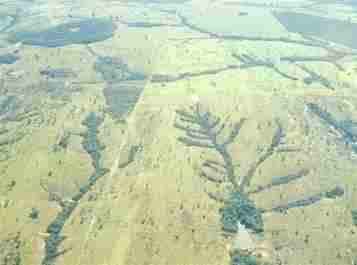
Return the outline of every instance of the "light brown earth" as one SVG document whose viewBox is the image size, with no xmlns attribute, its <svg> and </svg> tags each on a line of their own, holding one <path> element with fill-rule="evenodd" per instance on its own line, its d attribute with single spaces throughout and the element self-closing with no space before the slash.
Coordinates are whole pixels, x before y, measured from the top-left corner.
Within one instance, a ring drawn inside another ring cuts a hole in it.
<svg viewBox="0 0 357 265">
<path fill-rule="evenodd" d="M 229 253 L 235 245 L 234 238 L 227 238 L 222 233 L 219 211 L 223 204 L 210 198 L 206 192 L 227 191 L 226 187 L 210 183 L 199 176 L 202 165 L 206 158 L 219 159 L 215 151 L 185 146 L 176 139 L 184 133 L 173 126 L 177 117 L 175 111 L 190 106 L 196 100 L 229 124 L 247 118 L 238 137 L 229 148 L 235 167 L 237 178 L 244 175 L 260 155 L 259 150 L 269 147 L 276 129 L 275 119 L 279 119 L 284 129 L 287 146 L 300 148 L 298 152 L 275 153 L 257 168 L 248 191 L 271 182 L 273 177 L 296 173 L 302 169 L 308 169 L 310 174 L 294 182 L 249 196 L 257 206 L 266 209 L 328 190 L 338 185 L 345 187 L 345 195 L 337 199 L 324 199 L 310 206 L 291 209 L 285 214 L 269 212 L 263 215 L 265 227 L 264 239 L 251 234 L 248 241 L 253 244 L 253 254 L 260 254 L 272 264 L 303 265 L 350 265 L 357 256 L 357 227 L 352 224 L 351 210 L 357 208 L 357 170 L 356 155 L 351 148 L 345 146 L 341 135 L 304 107 L 307 102 L 324 104 L 338 118 L 349 118 L 357 122 L 357 101 L 355 97 L 356 59 L 352 56 L 341 60 L 345 73 L 325 63 L 303 63 L 332 80 L 338 89 L 332 91 L 317 83 L 309 86 L 303 83 L 304 72 L 294 65 L 284 62 L 278 64 L 279 69 L 300 79 L 295 81 L 284 78 L 271 68 L 259 67 L 244 69 L 231 69 L 213 74 L 204 74 L 171 82 L 149 82 L 152 77 L 159 74 L 174 76 L 179 73 L 197 73 L 239 63 L 230 53 L 249 53 L 259 57 L 302 56 L 323 56 L 327 52 L 321 48 L 277 42 L 220 40 L 206 38 L 183 40 L 187 38 L 207 37 L 207 35 L 184 26 L 176 27 L 132 28 L 118 22 L 118 28 L 112 39 L 88 45 L 99 54 L 121 58 L 132 70 L 146 74 L 148 79 L 137 104 L 124 123 L 120 123 L 109 113 L 103 93 L 106 83 L 93 67 L 95 60 L 84 45 L 72 45 L 60 48 L 45 48 L 22 45 L 19 52 L 21 59 L 13 65 L 0 65 L 0 95 L 16 95 L 28 104 L 32 116 L 20 121 L 2 123 L 0 128 L 10 129 L 4 141 L 20 138 L 15 142 L 1 147 L 9 151 L 9 157 L 0 163 L 0 264 L 40 265 L 45 255 L 46 228 L 62 209 L 57 203 L 49 201 L 49 194 L 42 186 L 69 200 L 88 179 L 94 170 L 89 156 L 82 146 L 84 127 L 81 123 L 91 111 L 103 115 L 104 120 L 99 129 L 99 141 L 106 147 L 102 152 L 103 166 L 109 170 L 82 199 L 66 223 L 61 233 L 66 238 L 60 245 L 59 250 L 70 249 L 55 259 L 55 265 L 230 265 Z M 75 13 L 85 17 L 94 12 L 98 16 L 120 16 L 124 21 L 172 23 L 181 24 L 180 18 L 159 10 L 176 8 L 194 24 L 224 33 L 233 31 L 237 33 L 246 32 L 241 28 L 230 28 L 231 23 L 226 23 L 225 10 L 231 10 L 229 18 L 233 19 L 233 13 L 247 8 L 218 1 L 199 1 L 149 6 L 131 1 L 86 1 Z M 75 69 L 78 74 L 76 79 L 66 80 L 64 98 L 51 98 L 46 91 L 46 83 L 38 71 L 47 65 Z M 250 34 L 289 35 L 265 10 L 266 24 L 258 23 L 255 16 L 243 20 Z M 71 3 L 34 1 L 41 13 L 49 21 L 62 21 Z M 142 145 L 142 151 L 124 168 L 119 166 L 128 160 L 131 146 Z M 55 152 L 54 148 L 66 131 L 71 133 L 69 145 Z M 29 216 L 33 207 L 39 210 L 39 220 L 32 220 Z M 32 23 L 30 16 L 20 22 L 19 28 Z M 4 1 L 5 11 L 11 13 L 14 7 Z M 260 14 L 259 7 L 249 7 L 250 12 Z M 10 74 L 20 72 L 17 80 Z M 14 263 L 17 255 L 22 263 Z M 10 189 L 13 180 L 17 183 Z"/>
</svg>

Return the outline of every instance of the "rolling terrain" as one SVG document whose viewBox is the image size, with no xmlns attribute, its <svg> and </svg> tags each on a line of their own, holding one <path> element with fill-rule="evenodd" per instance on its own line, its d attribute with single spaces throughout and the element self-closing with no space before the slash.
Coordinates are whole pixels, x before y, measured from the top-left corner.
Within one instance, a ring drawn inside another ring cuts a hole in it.
<svg viewBox="0 0 357 265">
<path fill-rule="evenodd" d="M 144 265 L 204 264 L 209 265 L 346 265 L 357 264 L 357 51 L 355 46 L 356 6 L 352 1 L 249 1 L 103 0 L 79 1 L 7 0 L 0 4 L 0 265 Z"/>
</svg>

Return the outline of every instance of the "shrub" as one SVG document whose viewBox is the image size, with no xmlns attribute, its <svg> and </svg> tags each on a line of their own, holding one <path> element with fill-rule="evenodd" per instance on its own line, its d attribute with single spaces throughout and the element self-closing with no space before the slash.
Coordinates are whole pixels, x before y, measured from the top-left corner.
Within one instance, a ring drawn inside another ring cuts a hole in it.
<svg viewBox="0 0 357 265">
<path fill-rule="evenodd" d="M 32 208 L 31 212 L 29 216 L 31 219 L 38 219 L 39 217 L 39 210 L 36 208 Z"/>
<path fill-rule="evenodd" d="M 270 264 L 260 262 L 256 257 L 252 255 L 248 255 L 244 254 L 237 250 L 231 255 L 231 265 L 268 265 Z"/>
<path fill-rule="evenodd" d="M 257 209 L 253 201 L 250 200 L 244 195 L 240 192 L 236 191 L 237 192 L 233 192 L 230 198 L 220 210 L 221 217 L 221 221 L 223 226 L 223 230 L 228 232 L 235 233 L 238 231 L 238 222 L 245 226 L 247 228 L 252 230 L 257 233 L 263 232 L 263 222 L 261 212 L 259 209 Z"/>
</svg>

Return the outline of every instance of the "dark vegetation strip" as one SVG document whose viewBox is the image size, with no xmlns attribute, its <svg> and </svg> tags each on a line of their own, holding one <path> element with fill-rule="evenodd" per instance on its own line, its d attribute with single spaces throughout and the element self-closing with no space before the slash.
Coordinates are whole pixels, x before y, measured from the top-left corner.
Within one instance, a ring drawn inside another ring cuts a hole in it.
<svg viewBox="0 0 357 265">
<path fill-rule="evenodd" d="M 187 18 L 175 11 L 169 10 L 160 10 L 164 12 L 177 15 L 181 22 L 181 25 L 188 27 L 193 30 L 204 34 L 208 34 L 211 38 L 216 38 L 228 40 L 240 40 L 263 41 L 273 41 L 290 43 L 323 48 L 330 52 L 332 55 L 321 57 L 282 57 L 280 61 L 295 62 L 317 61 L 333 63 L 340 71 L 344 69 L 336 61 L 351 53 L 343 52 L 339 52 L 328 46 L 327 43 L 315 40 L 311 38 L 307 40 L 295 40 L 287 38 L 271 38 L 249 37 L 230 35 L 222 35 L 208 31 L 190 23 Z M 222 72 L 240 68 L 243 69 L 253 67 L 262 66 L 270 68 L 283 77 L 292 80 L 298 80 L 298 78 L 289 75 L 283 72 L 275 66 L 272 62 L 255 59 L 246 55 L 242 55 L 240 56 L 233 54 L 234 57 L 240 60 L 245 59 L 243 65 L 228 65 L 224 67 L 216 69 L 202 71 L 195 73 L 187 72 L 176 75 L 152 75 L 150 81 L 154 83 L 173 82 L 189 78 L 207 75 L 215 75 Z M 117 19 L 120 22 L 125 24 L 130 27 L 145 27 L 168 26 L 173 26 L 169 24 L 142 22 L 128 22 Z M 139 73 L 132 72 L 124 65 L 122 65 L 122 70 L 126 72 L 127 80 L 142 80 L 147 78 L 146 76 Z M 315 76 L 306 81 L 321 81 L 321 83 L 327 87 L 332 89 L 327 79 L 326 80 L 321 78 L 317 79 Z M 98 60 L 96 64 L 104 63 L 105 60 L 110 60 L 110 57 L 98 57 Z M 93 55 L 99 56 L 88 47 Z"/>
<path fill-rule="evenodd" d="M 219 195 L 208 193 L 209 197 L 224 204 L 219 210 L 223 233 L 227 235 L 232 235 L 238 232 L 238 224 L 242 225 L 256 233 L 264 233 L 263 214 L 270 211 L 285 212 L 292 208 L 303 207 L 308 206 L 317 202 L 324 198 L 336 199 L 344 194 L 344 190 L 339 187 L 305 198 L 274 207 L 268 210 L 257 208 L 254 202 L 248 197 L 250 193 L 255 193 L 270 189 L 275 186 L 288 184 L 301 178 L 308 174 L 309 170 L 302 170 L 294 174 L 274 178 L 270 184 L 260 187 L 254 191 L 250 192 L 245 192 L 244 187 L 249 186 L 250 181 L 259 166 L 276 152 L 281 152 L 290 151 L 290 149 L 282 147 L 284 135 L 282 126 L 278 120 L 276 120 L 277 128 L 270 144 L 266 151 L 250 168 L 240 183 L 237 183 L 237 178 L 234 170 L 233 159 L 228 150 L 228 146 L 235 141 L 239 134 L 240 130 L 244 123 L 245 119 L 241 119 L 239 122 L 235 123 L 229 135 L 223 139 L 219 137 L 226 124 L 221 122 L 220 118 L 203 109 L 204 108 L 198 103 L 186 110 L 184 109 L 176 111 L 178 118 L 174 125 L 176 128 L 185 132 L 185 136 L 178 137 L 178 140 L 187 146 L 212 149 L 216 151 L 222 159 L 218 161 L 212 160 L 206 160 L 202 165 L 200 176 L 206 180 L 215 183 L 220 184 L 228 181 L 232 185 L 233 189 L 230 193 L 228 198 L 223 198 Z M 237 250 L 231 253 L 231 265 L 257 265 L 262 263 L 258 261 L 254 255 L 242 253 Z"/>
<path fill-rule="evenodd" d="M 200 39 L 217 39 L 229 41 L 250 41 L 273 42 L 280 42 L 301 45 L 309 47 L 313 47 L 322 48 L 329 52 L 331 55 L 324 57 L 319 58 L 317 57 L 310 59 L 314 61 L 328 62 L 334 64 L 339 70 L 343 70 L 341 66 L 336 62 L 339 59 L 341 59 L 347 55 L 356 55 L 357 53 L 354 51 L 339 51 L 335 48 L 331 47 L 328 42 L 325 42 L 309 36 L 309 35 L 301 33 L 301 36 L 305 39 L 301 40 L 298 40 L 285 37 L 277 37 L 273 38 L 261 37 L 254 37 L 235 35 L 220 34 L 216 33 L 210 31 L 200 27 L 189 22 L 188 18 L 184 17 L 183 15 L 176 11 L 168 10 L 160 10 L 165 13 L 173 14 L 180 19 L 181 23 L 192 30 L 209 36 L 207 37 L 179 38 L 170 39 L 173 40 L 181 40 L 186 41 Z M 301 58 L 295 58 L 297 62 L 298 61 L 304 61 L 310 58 Z M 284 57 L 288 61 L 294 58 Z M 288 75 L 284 77 L 289 78 Z M 280 74 L 284 76 L 281 72 Z"/>
<path fill-rule="evenodd" d="M 204 148 L 210 148 L 216 150 L 223 159 L 224 163 L 220 164 L 216 162 L 206 161 L 204 165 L 205 167 L 201 174 L 203 177 L 214 178 L 219 178 L 219 176 L 211 176 L 211 174 L 222 172 L 232 185 L 236 191 L 239 187 L 234 171 L 234 168 L 231 156 L 228 151 L 228 147 L 235 139 L 239 134 L 240 129 L 246 119 L 242 119 L 238 122 L 234 124 L 232 132 L 226 139 L 221 142 L 217 138 L 225 126 L 225 124 L 220 124 L 221 120 L 210 113 L 203 110 L 202 109 L 199 103 L 195 105 L 190 107 L 191 113 L 185 110 L 179 110 L 175 112 L 179 115 L 180 123 L 176 123 L 174 127 L 185 131 L 186 136 L 177 138 L 178 140 L 188 146 L 192 146 Z M 187 125 L 181 125 L 182 122 L 194 125 L 197 129 Z"/>
<path fill-rule="evenodd" d="M 151 80 L 152 83 L 173 82 L 174 82 L 188 78 L 192 78 L 200 76 L 209 75 L 215 75 L 222 72 L 240 68 L 240 66 L 238 65 L 228 65 L 228 66 L 216 69 L 201 71 L 202 72 L 192 73 L 188 72 L 180 74 L 176 76 L 166 75 L 152 75 Z"/>
<path fill-rule="evenodd" d="M 264 228 L 261 211 L 257 209 L 254 203 L 241 190 L 234 170 L 233 159 L 228 150 L 229 145 L 231 145 L 239 135 L 240 130 L 246 120 L 243 118 L 239 121 L 233 124 L 231 131 L 226 137 L 219 138 L 223 129 L 226 127 L 226 123 L 222 122 L 220 118 L 215 116 L 208 111 L 204 110 L 202 106 L 198 103 L 186 110 L 177 110 L 178 119 L 175 124 L 175 127 L 185 132 L 185 136 L 178 137 L 178 140 L 188 146 L 204 148 L 208 148 L 216 151 L 221 157 L 223 162 L 219 162 L 214 160 L 207 160 L 203 163 L 200 177 L 210 182 L 219 183 L 227 182 L 231 184 L 233 188 L 233 192 L 228 196 L 230 197 L 225 199 L 208 192 L 208 196 L 223 203 L 223 207 L 220 210 L 221 221 L 223 231 L 227 233 L 236 233 L 238 228 L 238 222 L 242 224 L 256 232 L 262 232 Z"/>
<path fill-rule="evenodd" d="M 242 251 L 237 249 L 238 250 L 234 250 L 231 254 L 230 252 L 231 260 L 230 264 L 233 265 L 270 265 L 270 263 L 264 262 L 263 262 L 256 257 L 252 255 L 247 254 Z"/>
<path fill-rule="evenodd" d="M 0 32 L 5 32 L 12 28 L 16 23 L 18 23 L 20 17 L 19 15 L 16 15 L 12 16 L 8 16 L 12 18 L 11 22 L 5 27 L 0 30 Z"/>
<path fill-rule="evenodd" d="M 147 28 L 164 27 L 182 27 L 182 25 L 176 24 L 172 24 L 153 22 L 146 22 L 142 21 L 134 22 L 129 22 L 122 20 L 118 18 L 116 18 L 113 20 L 119 22 L 122 24 L 126 25 L 127 27 L 140 28 Z"/>
<path fill-rule="evenodd" d="M 325 198 L 334 199 L 335 199 L 344 195 L 344 189 L 338 186 L 334 188 L 334 189 L 311 196 L 303 199 L 290 202 L 289 202 L 285 204 L 274 207 L 269 210 L 264 211 L 266 212 L 271 211 L 285 213 L 290 209 L 293 208 L 297 208 L 309 206 L 318 202 Z"/>
<path fill-rule="evenodd" d="M 285 136 L 283 130 L 282 126 L 279 120 L 275 120 L 277 127 L 269 147 L 268 148 L 263 155 L 259 157 L 257 161 L 250 167 L 246 174 L 241 178 L 240 189 L 243 193 L 246 187 L 250 185 L 251 180 L 255 174 L 256 171 L 259 167 L 262 164 L 269 158 L 278 152 L 285 152 L 289 149 L 279 149 L 284 143 L 283 141 Z"/>
<path fill-rule="evenodd" d="M 219 135 L 226 126 L 226 124 L 221 122 L 220 118 L 214 116 L 208 111 L 204 111 L 199 103 L 190 107 L 190 111 L 184 110 L 177 110 L 178 120 L 174 126 L 179 129 L 184 131 L 186 135 L 177 139 L 188 146 L 213 149 L 217 151 L 223 160 L 223 163 L 217 161 L 207 160 L 203 163 L 200 176 L 208 181 L 216 183 L 222 183 L 228 181 L 233 187 L 233 191 L 229 198 L 223 198 L 217 194 L 208 193 L 209 197 L 216 200 L 224 203 L 221 213 L 223 226 L 226 231 L 233 231 L 237 229 L 236 225 L 238 221 L 248 226 L 257 232 L 262 230 L 262 224 L 259 220 L 261 213 L 248 198 L 249 192 L 245 192 L 245 188 L 249 186 L 250 182 L 259 166 L 276 153 L 288 151 L 291 149 L 281 148 L 284 143 L 284 134 L 282 126 L 278 120 L 276 120 L 277 127 L 269 146 L 263 154 L 254 162 L 245 175 L 241 177 L 239 184 L 237 181 L 237 177 L 234 170 L 233 159 L 228 150 L 228 146 L 239 136 L 239 132 L 244 123 L 245 119 L 242 119 L 238 122 L 234 124 L 231 133 L 224 139 L 218 140 Z M 301 171 L 295 176 L 287 176 L 276 179 L 269 185 L 261 189 L 268 189 L 273 186 L 286 184 L 305 175 L 307 172 Z M 244 218 L 254 221 L 251 223 Z"/>
<path fill-rule="evenodd" d="M 264 60 L 256 58 L 246 54 L 238 55 L 234 53 L 231 55 L 243 64 L 239 67 L 242 69 L 261 66 L 267 67 L 273 70 L 277 73 L 286 78 L 295 81 L 299 79 L 282 72 L 280 69 L 278 69 L 274 63 L 268 59 Z M 330 63 L 336 66 L 339 70 L 344 71 L 344 69 L 336 61 L 344 56 L 340 54 L 339 55 L 320 57 L 297 57 L 293 56 L 289 57 L 281 57 L 279 61 L 287 61 L 292 63 L 303 62 L 321 61 Z M 309 77 L 304 79 L 305 84 L 310 84 L 314 82 L 318 82 L 329 89 L 335 90 L 330 81 L 326 78 L 313 71 L 302 65 L 298 66 L 305 72 L 309 74 Z"/>
<path fill-rule="evenodd" d="M 108 106 L 107 111 L 119 122 L 126 122 L 127 117 L 134 109 L 137 103 L 140 99 L 140 97 L 145 86 L 145 82 L 119 82 L 121 83 L 109 84 L 106 85 L 103 92 Z"/>
<path fill-rule="evenodd" d="M 93 56 L 97 58 L 94 64 L 94 68 L 97 72 L 101 74 L 104 80 L 108 83 L 115 83 L 123 81 L 130 81 L 145 80 L 148 78 L 145 74 L 138 72 L 133 71 L 129 69 L 128 65 L 120 58 L 107 56 L 103 56 L 99 54 L 88 45 L 86 45 L 86 50 Z"/>
<path fill-rule="evenodd" d="M 233 53 L 232 56 L 238 60 L 243 64 L 239 65 L 229 65 L 216 69 L 207 70 L 194 73 L 188 72 L 183 73 L 175 76 L 171 75 L 152 75 L 151 80 L 152 83 L 174 82 L 188 78 L 192 78 L 200 76 L 209 75 L 215 75 L 220 73 L 226 71 L 237 69 L 245 69 L 262 66 L 270 68 L 283 77 L 294 81 L 299 80 L 298 78 L 287 74 L 283 72 L 272 62 L 268 60 L 261 60 L 245 54 L 239 55 Z M 326 62 L 330 63 L 334 65 L 340 70 L 345 71 L 336 61 L 346 55 L 339 53 L 338 57 L 334 56 L 324 57 L 282 57 L 280 60 L 294 63 L 299 62 L 308 62 L 317 61 Z M 306 84 L 310 80 L 313 82 L 319 82 L 328 88 L 334 90 L 334 88 L 331 84 L 329 80 L 314 72 L 305 68 L 303 70 L 311 75 L 308 81 L 306 79 Z"/>
<path fill-rule="evenodd" d="M 119 58 L 112 57 L 106 56 L 98 56 L 94 66 L 95 70 L 101 74 L 106 82 L 111 83 L 126 81 L 144 80 L 147 78 L 144 74 L 137 72 L 131 71 L 126 63 Z"/>
<path fill-rule="evenodd" d="M 14 54 L 10 53 L 8 54 L 6 54 L 0 55 L 0 65 L 3 64 L 8 64 L 6 65 L 12 64 L 19 60 L 20 58 L 20 57 Z"/>
<path fill-rule="evenodd" d="M 258 188 L 254 190 L 248 192 L 248 194 L 252 194 L 262 192 L 270 189 L 276 186 L 278 186 L 288 184 L 301 178 L 307 175 L 309 171 L 307 170 L 301 170 L 301 171 L 295 174 L 286 175 L 286 176 L 273 177 L 272 181 L 268 184 L 263 186 L 258 186 Z"/>
<path fill-rule="evenodd" d="M 238 191 L 231 193 L 229 200 L 225 203 L 224 203 L 223 207 L 219 209 L 220 216 L 220 220 L 222 224 L 222 230 L 227 233 L 234 234 L 238 232 L 238 223 L 243 224 L 246 228 L 250 229 L 256 233 L 260 233 L 264 232 L 264 225 L 262 217 L 263 212 L 259 209 L 257 209 L 253 201 L 249 199 L 246 195 Z"/>
<path fill-rule="evenodd" d="M 66 238 L 61 233 L 65 224 L 71 216 L 73 212 L 79 204 L 81 200 L 96 183 L 108 170 L 102 167 L 100 163 L 102 146 L 99 143 L 97 136 L 99 127 L 102 121 L 103 120 L 93 112 L 88 115 L 88 117 L 82 122 L 87 128 L 87 133 L 83 134 L 84 139 L 82 143 L 83 146 L 91 158 L 94 169 L 94 173 L 89 178 L 87 183 L 80 187 L 79 191 L 68 201 L 59 201 L 62 209 L 55 218 L 49 225 L 46 231 L 49 235 L 45 242 L 45 255 L 42 261 L 42 265 L 54 265 L 56 257 L 60 256 L 71 249 L 67 249 L 60 251 L 58 249 L 61 243 Z"/>
<path fill-rule="evenodd" d="M 299 5 L 283 5 L 275 3 L 254 3 L 244 2 L 238 1 L 240 2 L 222 2 L 223 5 L 240 6 L 249 6 L 253 7 L 270 8 L 283 8 L 287 9 L 296 8 L 306 8 L 304 7 L 309 6 L 312 4 L 308 5 L 301 4 Z"/>
<path fill-rule="evenodd" d="M 185 136 L 179 137 L 178 140 L 188 146 L 204 148 L 208 148 L 217 151 L 222 160 L 218 161 L 212 160 L 207 160 L 203 163 L 200 176 L 206 180 L 219 184 L 224 182 L 228 182 L 232 185 L 233 189 L 228 198 L 224 199 L 211 193 L 207 193 L 209 197 L 224 204 L 219 210 L 220 218 L 222 229 L 225 234 L 231 235 L 238 232 L 238 225 L 241 224 L 255 233 L 260 233 L 264 232 L 264 225 L 262 216 L 263 211 L 257 208 L 254 202 L 248 198 L 248 194 L 245 193 L 237 182 L 237 178 L 234 170 L 233 159 L 228 150 L 229 145 L 232 144 L 239 135 L 240 130 L 246 120 L 243 118 L 238 122 L 233 124 L 232 128 L 227 137 L 219 138 L 223 129 L 226 127 L 226 123 L 222 122 L 220 118 L 203 109 L 201 105 L 197 103 L 188 110 L 177 110 L 178 119 L 175 123 L 175 127 L 185 132 Z M 231 256 L 230 265 L 259 265 L 268 264 L 259 262 L 255 256 L 248 253 L 242 253 L 235 251 Z M 281 142 L 280 140 L 283 134 L 280 127 L 274 138 L 268 152 L 270 152 Z"/>
<path fill-rule="evenodd" d="M 76 77 L 77 75 L 75 72 L 70 69 L 62 68 L 48 68 L 46 69 L 40 70 L 40 74 L 47 77 L 48 78 L 67 78 Z"/>
<path fill-rule="evenodd" d="M 13 42 L 21 42 L 28 45 L 46 47 L 52 48 L 57 47 L 61 47 L 74 44 L 85 44 L 103 41 L 112 37 L 117 27 L 111 20 L 100 18 L 91 18 L 80 21 L 74 21 L 61 24 L 42 31 L 23 31 L 17 32 L 8 38 Z"/>
<path fill-rule="evenodd" d="M 280 61 L 284 61 L 293 63 L 300 62 L 324 62 L 329 63 L 335 66 L 338 70 L 342 71 L 346 71 L 345 70 L 337 61 L 341 59 L 346 55 L 342 53 L 334 54 L 336 55 L 320 56 L 285 56 L 280 58 Z"/>
<path fill-rule="evenodd" d="M 9 96 L 6 95 L 0 98 L 0 116 L 7 114 L 8 112 L 16 110 L 18 106 L 17 99 L 17 97 L 13 95 L 9 95 Z"/>
<path fill-rule="evenodd" d="M 327 111 L 323 109 L 318 105 L 314 103 L 307 103 L 306 105 L 311 112 L 316 115 L 323 121 L 328 125 L 337 131 L 341 134 L 346 144 L 350 146 L 354 152 L 357 152 L 357 135 L 356 131 L 352 130 L 357 127 L 357 122 L 351 121 L 352 120 L 337 121 L 332 115 L 332 114 Z"/>
<path fill-rule="evenodd" d="M 355 210 L 351 210 L 352 222 L 353 225 L 356 226 L 357 226 L 357 209 L 353 209 Z"/>
<path fill-rule="evenodd" d="M 345 56 L 345 54 L 341 53 L 338 54 L 325 56 L 284 56 L 280 58 L 280 61 L 285 62 L 295 63 L 300 62 L 325 62 L 333 64 L 335 67 L 342 71 L 344 71 L 344 69 L 341 65 L 337 63 L 337 61 Z M 260 66 L 264 66 L 272 68 L 277 71 L 274 64 L 268 60 L 260 60 L 251 56 L 245 54 L 239 55 L 232 53 L 232 56 L 243 63 L 242 68 L 246 68 Z M 297 79 L 293 77 L 289 79 Z"/>
<path fill-rule="evenodd" d="M 232 56 L 241 62 L 243 64 L 239 67 L 242 69 L 261 66 L 267 67 L 273 70 L 277 73 L 283 77 L 294 81 L 298 80 L 298 78 L 289 75 L 283 72 L 279 69 L 277 67 L 274 63 L 268 60 L 264 60 L 256 58 L 253 57 L 246 54 L 238 55 L 233 53 Z"/>
<path fill-rule="evenodd" d="M 94 66 L 95 71 L 100 73 L 106 84 L 104 91 L 104 95 L 109 111 L 115 119 L 121 122 L 125 122 L 126 118 L 135 107 L 140 98 L 148 77 L 142 73 L 130 70 L 128 66 L 121 58 L 105 56 L 102 56 L 95 52 L 92 48 L 87 45 L 87 49 L 96 59 Z"/>
<path fill-rule="evenodd" d="M 208 39 L 216 39 L 241 41 L 245 40 L 250 41 L 279 42 L 322 48 L 330 54 L 326 56 L 314 56 L 310 57 L 306 56 L 289 56 L 283 57 L 279 60 L 293 63 L 300 62 L 325 62 L 333 64 L 338 70 L 343 71 L 345 70 L 337 61 L 343 58 L 347 55 L 356 55 L 357 53 L 353 51 L 340 51 L 330 46 L 328 42 L 322 41 L 301 32 L 303 40 L 296 40 L 284 37 L 276 38 L 248 37 L 249 36 L 230 35 L 215 33 L 200 27 L 189 22 L 189 20 L 178 12 L 170 10 L 162 10 L 160 11 L 175 15 L 180 19 L 181 24 L 197 32 L 208 35 Z M 182 79 L 195 77 L 205 75 L 217 74 L 221 72 L 233 69 L 242 68 L 242 69 L 247 68 L 261 66 L 269 67 L 270 68 L 283 77 L 292 80 L 298 80 L 298 78 L 288 75 L 276 67 L 276 65 L 269 61 L 259 60 L 253 58 L 246 55 L 242 55 L 238 56 L 233 53 L 233 57 L 245 62 L 241 66 L 235 65 L 229 65 L 220 69 L 210 70 L 194 73 L 184 73 L 176 76 L 162 75 L 156 75 L 152 76 L 152 82 L 174 82 Z M 302 80 L 308 85 L 314 82 L 318 82 L 330 90 L 336 90 L 328 79 L 318 74 L 307 69 L 301 68 L 311 76 Z M 185 41 L 192 39 L 207 39 L 207 37 L 200 37 L 196 38 L 184 38 Z"/>
<path fill-rule="evenodd" d="M 344 45 L 352 49 L 357 49 L 356 41 L 357 29 L 357 24 L 348 21 L 344 21 L 339 19 L 328 18 L 315 15 L 291 12 L 273 12 L 273 14 L 278 21 L 282 25 L 290 32 L 314 36 L 316 36 L 322 39 Z"/>
<path fill-rule="evenodd" d="M 274 42 L 280 42 L 301 45 L 311 47 L 315 47 L 322 48 L 332 53 L 337 53 L 336 49 L 335 49 L 320 41 L 312 40 L 313 39 L 305 40 L 295 40 L 290 38 L 284 37 L 276 37 L 272 38 L 264 37 L 254 37 L 234 35 L 220 34 L 211 32 L 193 24 L 189 22 L 187 18 L 177 12 L 177 16 L 181 21 L 181 23 L 192 30 L 203 34 L 207 34 L 210 39 L 220 39 L 224 40 L 243 41 L 251 41 Z M 207 37 L 200 37 L 196 38 L 185 38 L 182 40 L 207 39 Z M 344 55 L 356 55 L 357 53 L 352 51 L 350 52 L 343 52 Z"/>
<path fill-rule="evenodd" d="M 309 85 L 315 82 L 319 83 L 327 88 L 331 90 L 335 90 L 335 88 L 329 80 L 321 75 L 314 71 L 309 69 L 306 67 L 302 65 L 299 65 L 300 70 L 301 69 L 309 75 L 309 77 L 304 78 L 304 83 L 308 85 Z"/>
</svg>

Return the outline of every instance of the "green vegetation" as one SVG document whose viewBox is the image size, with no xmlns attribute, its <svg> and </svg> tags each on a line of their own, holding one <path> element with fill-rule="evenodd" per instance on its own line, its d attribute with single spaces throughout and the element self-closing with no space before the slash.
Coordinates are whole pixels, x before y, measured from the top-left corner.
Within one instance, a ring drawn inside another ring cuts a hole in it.
<svg viewBox="0 0 357 265">
<path fill-rule="evenodd" d="M 78 22 L 69 22 L 41 31 L 18 31 L 9 39 L 15 43 L 20 42 L 29 45 L 48 47 L 60 47 L 75 44 L 87 44 L 105 40 L 112 37 L 116 29 L 116 25 L 111 20 L 98 18 L 93 18 L 87 19 Z"/>
<path fill-rule="evenodd" d="M 11 235 L 7 238 L 3 240 L 0 240 L 0 265 L 21 265 L 22 263 L 20 251 L 22 246 L 22 242 L 20 239 L 20 233 L 15 234 L 17 235 Z"/>
<path fill-rule="evenodd" d="M 34 220 L 38 219 L 39 217 L 39 210 L 36 208 L 32 208 L 31 213 L 29 215 L 30 218 Z"/>
<path fill-rule="evenodd" d="M 82 143 L 83 147 L 91 157 L 94 170 L 93 174 L 89 177 L 88 182 L 80 187 L 78 192 L 71 198 L 72 202 L 62 202 L 62 210 L 50 224 L 47 228 L 47 232 L 51 235 L 45 240 L 45 256 L 41 263 L 44 265 L 53 265 L 55 262 L 55 258 L 65 253 L 71 249 L 67 249 L 58 252 L 58 247 L 65 238 L 61 233 L 66 222 L 76 208 L 83 197 L 95 184 L 97 180 L 105 174 L 108 170 L 102 167 L 100 163 L 101 157 L 101 151 L 104 147 L 99 143 L 98 136 L 98 128 L 103 120 L 102 118 L 98 116 L 92 111 L 82 123 L 87 127 L 87 132 L 83 135 L 84 139 Z"/>
<path fill-rule="evenodd" d="M 353 225 L 357 226 L 357 209 L 355 209 L 351 211 Z"/>
<path fill-rule="evenodd" d="M 253 256 L 234 255 L 231 261 L 231 264 L 234 265 L 259 265 L 259 263 L 255 257 Z"/>
<path fill-rule="evenodd" d="M 87 127 L 87 132 L 84 136 L 83 146 L 90 156 L 91 156 L 93 165 L 96 171 L 97 175 L 101 175 L 102 168 L 101 167 L 100 163 L 101 155 L 101 151 L 104 147 L 100 144 L 97 138 L 98 128 L 102 122 L 103 120 L 99 117 L 93 112 L 91 112 L 88 116 L 88 117 L 81 123 Z"/>
<path fill-rule="evenodd" d="M 221 218 L 221 222 L 223 226 L 223 230 L 228 232 L 235 233 L 238 231 L 238 222 L 257 233 L 263 232 L 264 226 L 261 211 L 255 207 L 254 203 L 250 200 L 243 194 L 237 191 L 231 194 L 230 198 L 220 210 Z"/>
<path fill-rule="evenodd" d="M 237 250 L 231 255 L 231 265 L 269 265 L 269 264 L 265 262 L 263 263 L 259 261 L 256 257 L 252 255 L 248 255 L 244 254 Z"/>
</svg>

